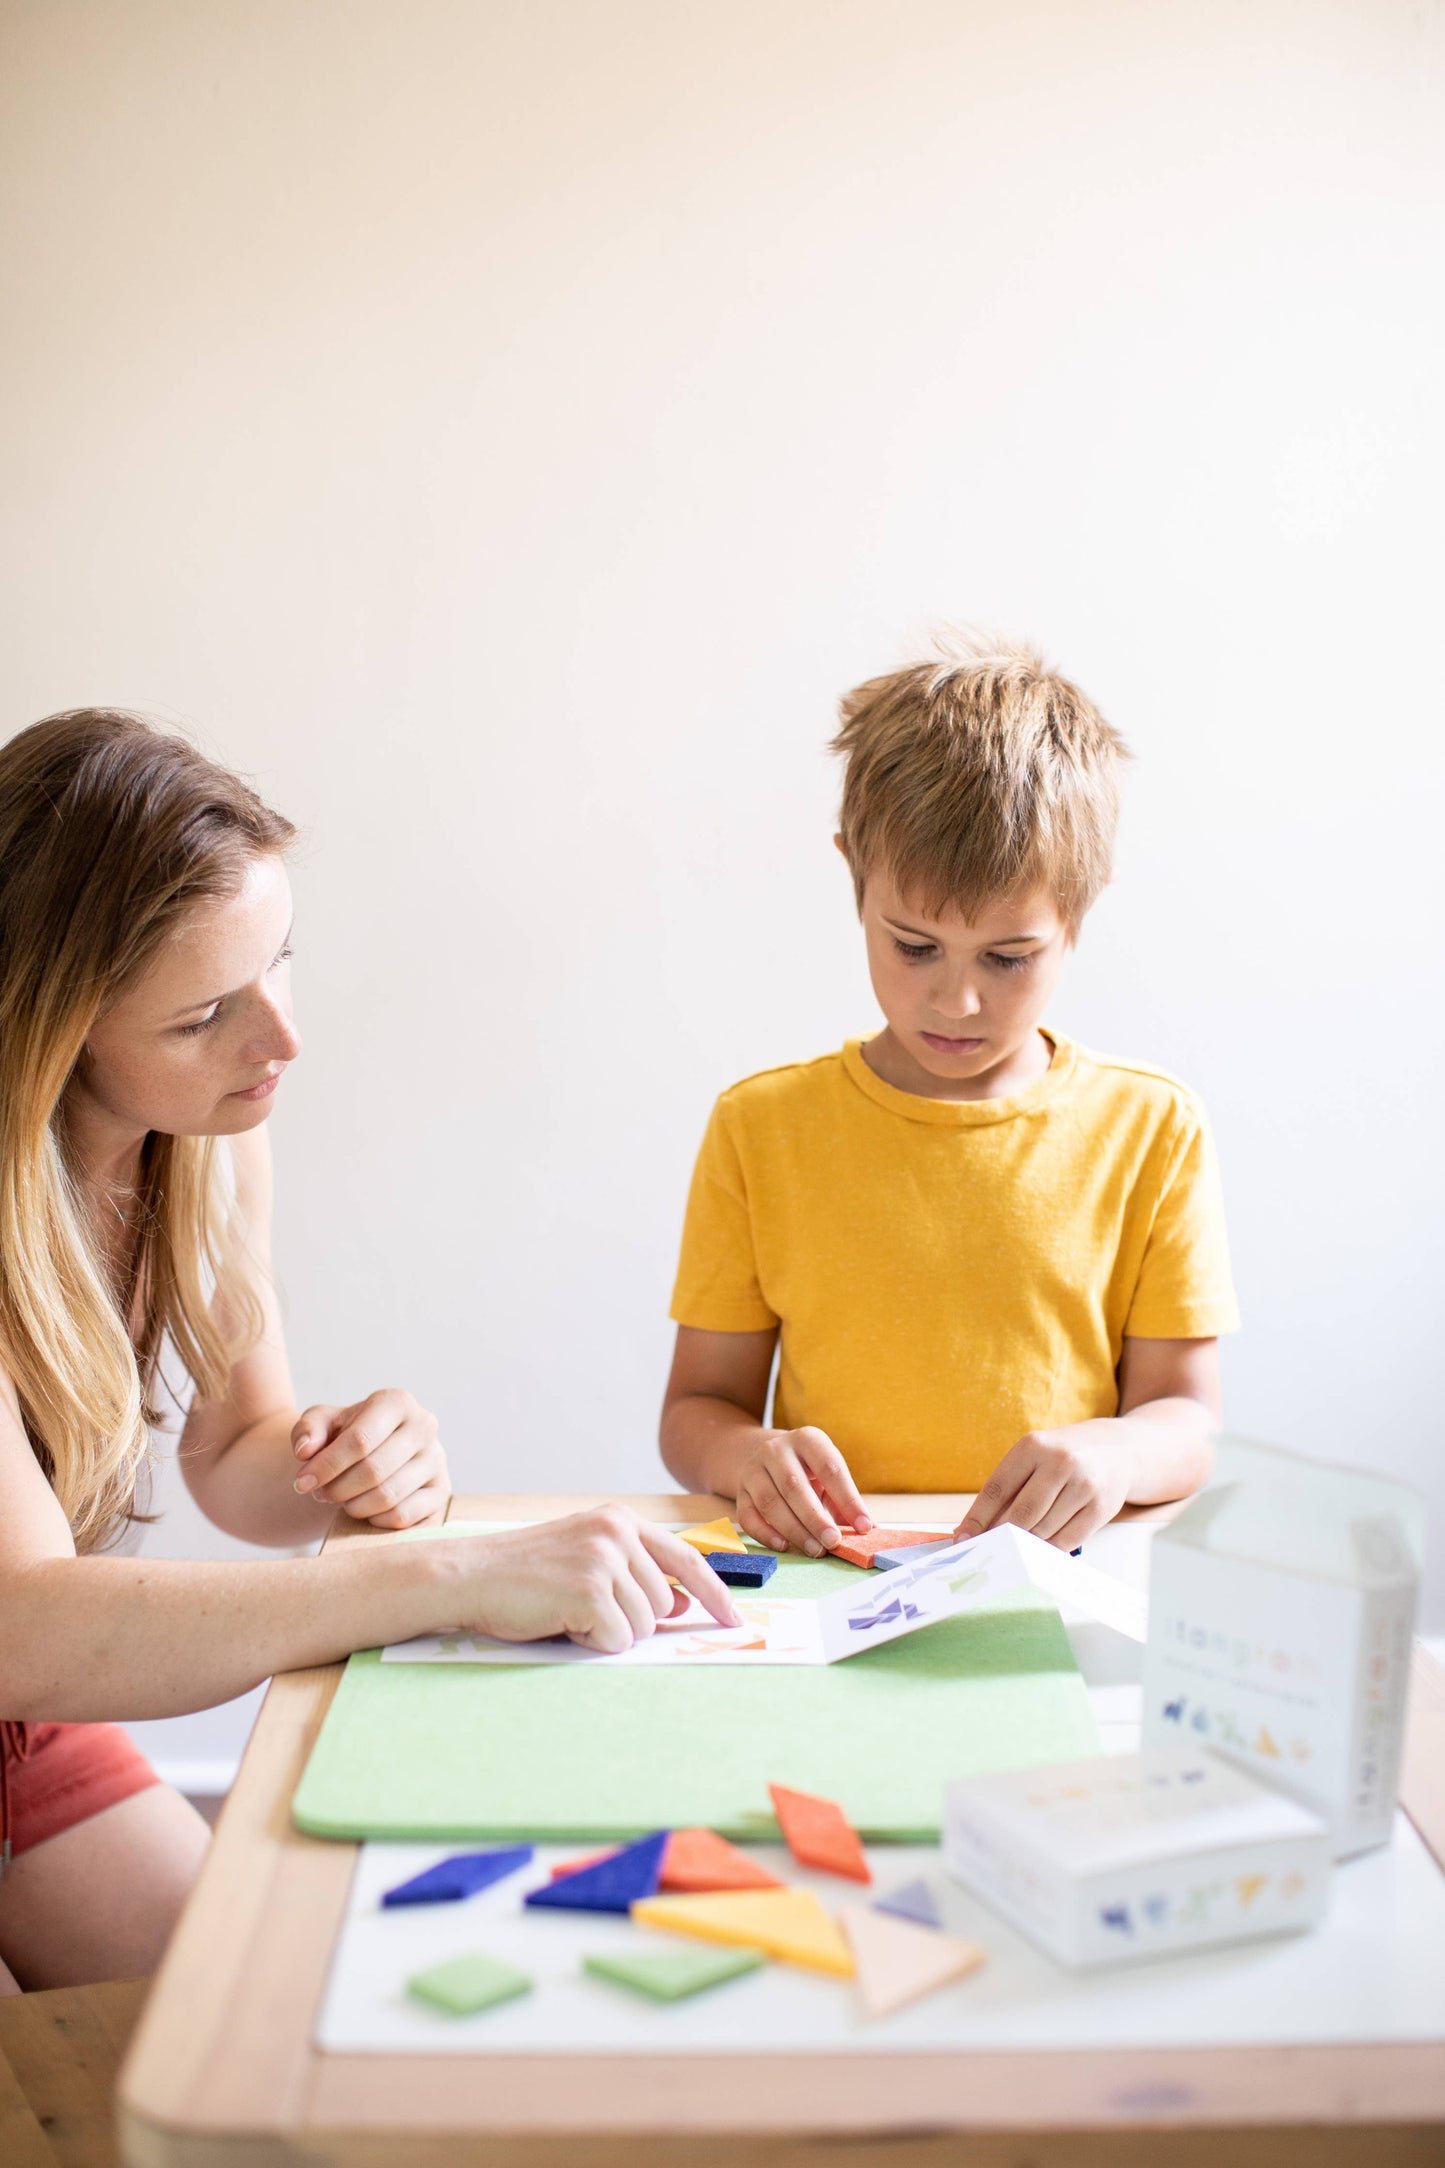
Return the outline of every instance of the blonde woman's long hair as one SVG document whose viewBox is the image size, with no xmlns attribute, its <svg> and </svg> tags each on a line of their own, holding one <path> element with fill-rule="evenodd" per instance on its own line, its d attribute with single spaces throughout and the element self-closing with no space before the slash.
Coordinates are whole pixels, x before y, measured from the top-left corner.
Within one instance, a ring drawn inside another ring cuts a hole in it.
<svg viewBox="0 0 1445 2168">
<path fill-rule="evenodd" d="M 239 778 L 209 761 L 190 743 L 123 712 L 85 708 L 46 718 L 0 747 L 0 1357 L 10 1370 L 31 1444 L 69 1520 L 78 1551 L 93 1550 L 137 1510 L 136 1484 L 147 1453 L 162 1349 L 167 1339 L 202 1400 L 224 1395 L 235 1358 L 261 1331 L 260 1303 L 247 1274 L 211 1138 L 151 1133 L 142 1148 L 136 1253 L 128 1287 L 117 1289 L 99 1247 L 67 1130 L 66 1095 L 95 1022 L 147 966 L 183 914 L 198 902 L 232 894 L 257 855 L 282 852 L 296 832 Z M 131 1321 L 139 1293 L 141 1320 L 133 1341 Z"/>
</svg>

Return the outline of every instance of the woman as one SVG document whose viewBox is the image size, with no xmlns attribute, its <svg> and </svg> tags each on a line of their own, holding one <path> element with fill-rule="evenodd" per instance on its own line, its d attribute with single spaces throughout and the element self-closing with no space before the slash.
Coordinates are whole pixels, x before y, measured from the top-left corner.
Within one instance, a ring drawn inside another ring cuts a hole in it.
<svg viewBox="0 0 1445 2168">
<path fill-rule="evenodd" d="M 669 1575 L 725 1622 L 736 1619 L 726 1591 L 690 1546 L 612 1506 L 538 1528 L 436 1543 L 340 1546 L 333 1555 L 241 1563 L 154 1561 L 124 1554 L 123 1534 L 142 1514 L 151 1435 L 163 1400 L 189 1395 L 180 1462 L 190 1492 L 217 1526 L 256 1543 L 296 1547 L 321 1535 L 336 1509 L 380 1530 L 418 1527 L 442 1519 L 450 1485 L 435 1421 L 407 1391 L 379 1390 L 347 1407 L 296 1408 L 269 1266 L 271 1168 L 265 1126 L 281 1076 L 300 1050 L 289 999 L 291 902 L 284 860 L 292 825 L 185 742 L 122 713 L 83 709 L 37 723 L 0 749 L 0 1602 L 0 1976 L 4 1991 L 142 1974 L 153 1968 L 205 1850 L 206 1825 L 106 1719 L 164 1717 L 226 1701 L 277 1671 L 332 1661 L 356 1649 L 459 1625 L 514 1639 L 562 1632 L 599 1651 L 620 1649 L 686 1604 Z"/>
</svg>

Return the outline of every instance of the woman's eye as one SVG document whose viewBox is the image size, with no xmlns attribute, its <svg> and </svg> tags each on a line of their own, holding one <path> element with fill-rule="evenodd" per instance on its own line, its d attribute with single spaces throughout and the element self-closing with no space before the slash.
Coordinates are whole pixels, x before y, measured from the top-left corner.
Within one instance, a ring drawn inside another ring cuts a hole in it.
<svg viewBox="0 0 1445 2168">
<path fill-rule="evenodd" d="M 1030 964 L 1034 959 L 1033 952 L 1017 955 L 1009 955 L 998 953 L 991 954 L 988 959 L 991 964 L 1006 971 L 1018 970 Z"/>
<path fill-rule="evenodd" d="M 913 945 L 894 937 L 894 946 L 901 955 L 911 961 L 918 962 L 931 957 L 935 952 L 932 944 Z"/>
<path fill-rule="evenodd" d="M 273 961 L 271 968 L 275 968 L 280 964 L 290 959 L 293 952 L 291 946 L 287 945 L 279 953 Z"/>
<path fill-rule="evenodd" d="M 218 1007 L 201 1019 L 194 1023 L 178 1027 L 179 1034 L 189 1036 L 200 1034 L 212 1026 L 219 1019 L 220 1011 Z"/>
</svg>

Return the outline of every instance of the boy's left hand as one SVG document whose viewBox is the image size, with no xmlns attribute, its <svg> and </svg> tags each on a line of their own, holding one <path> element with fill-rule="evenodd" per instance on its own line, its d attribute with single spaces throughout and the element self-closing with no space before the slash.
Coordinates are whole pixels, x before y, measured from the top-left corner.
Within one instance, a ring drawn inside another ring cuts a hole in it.
<svg viewBox="0 0 1445 2168">
<path fill-rule="evenodd" d="M 1128 1499 L 1134 1461 L 1117 1419 L 1100 1419 L 1026 1434 L 1005 1455 L 981 1488 L 956 1533 L 962 1539 L 1003 1523 L 1014 1524 L 1068 1551 L 1114 1517 Z"/>
<path fill-rule="evenodd" d="M 383 1389 L 348 1407 L 312 1406 L 301 1415 L 291 1433 L 292 1449 L 302 1469 L 293 1486 L 297 1492 L 343 1508 L 349 1516 L 384 1530 L 397 1530 L 443 1519 L 451 1489 L 446 1459 L 439 1441 L 437 1419 L 403 1389 Z"/>
</svg>

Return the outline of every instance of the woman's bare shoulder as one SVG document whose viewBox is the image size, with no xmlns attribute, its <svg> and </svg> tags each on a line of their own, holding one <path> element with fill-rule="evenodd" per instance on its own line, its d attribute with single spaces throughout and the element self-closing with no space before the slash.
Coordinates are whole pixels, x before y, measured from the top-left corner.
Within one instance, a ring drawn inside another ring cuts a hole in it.
<svg viewBox="0 0 1445 2168">
<path fill-rule="evenodd" d="M 0 1519 L 0 1564 L 20 1565 L 40 1557 L 74 1555 L 74 1544 L 65 1514 L 33 1450 L 23 1419 L 18 1392 L 7 1367 L 0 1360 L 0 1498 L 5 1504 Z"/>
</svg>

